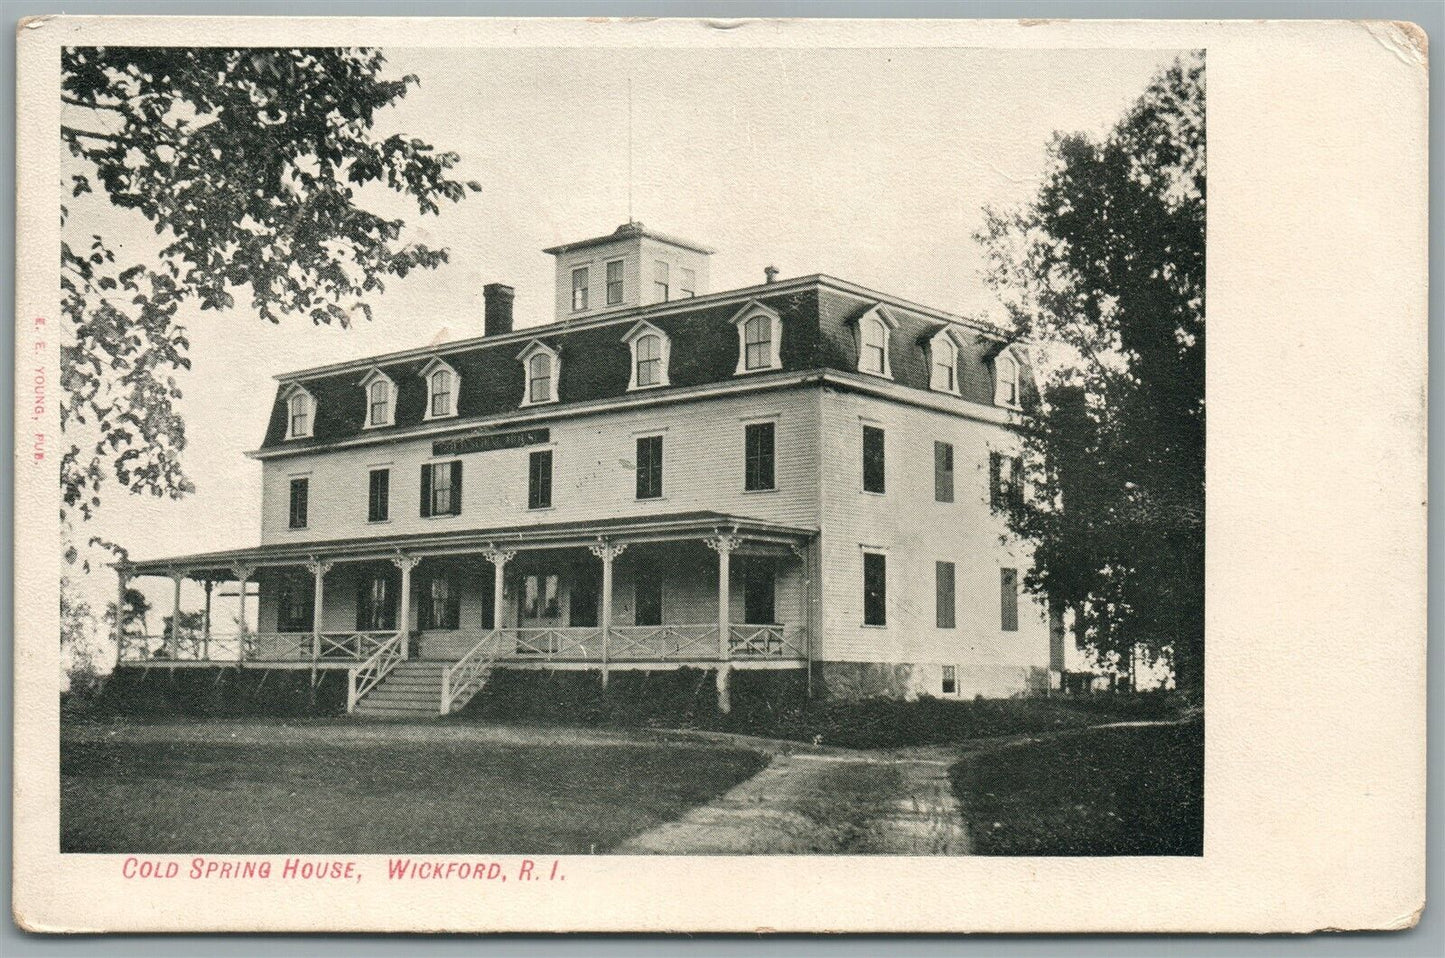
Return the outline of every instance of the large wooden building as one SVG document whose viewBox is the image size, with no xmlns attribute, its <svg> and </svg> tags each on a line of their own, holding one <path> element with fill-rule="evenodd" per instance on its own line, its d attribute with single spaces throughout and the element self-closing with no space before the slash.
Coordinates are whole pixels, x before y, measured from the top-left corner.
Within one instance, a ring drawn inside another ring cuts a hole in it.
<svg viewBox="0 0 1445 958">
<path fill-rule="evenodd" d="M 1030 557 L 991 507 L 1016 491 L 1017 424 L 1033 387 L 1027 352 L 995 328 L 819 274 L 716 293 L 708 291 L 709 249 L 629 223 L 610 235 L 556 247 L 556 322 L 513 330 L 511 287 L 486 286 L 483 336 L 282 375 L 259 459 L 264 473 L 261 544 L 219 553 L 134 562 L 120 567 L 122 590 L 132 576 L 172 576 L 178 608 L 182 580 L 241 583 L 243 632 L 118 636 L 121 666 L 346 669 L 350 709 L 379 714 L 444 713 L 462 706 L 497 668 L 593 669 L 604 684 L 616 670 L 696 667 L 714 671 L 723 708 L 735 669 L 807 669 L 812 687 L 830 695 L 1006 696 L 1048 689 L 1061 667 L 1061 631 L 1051 649 L 1048 615 L 1019 586 Z M 260 608 L 243 608 L 252 589 Z"/>
</svg>

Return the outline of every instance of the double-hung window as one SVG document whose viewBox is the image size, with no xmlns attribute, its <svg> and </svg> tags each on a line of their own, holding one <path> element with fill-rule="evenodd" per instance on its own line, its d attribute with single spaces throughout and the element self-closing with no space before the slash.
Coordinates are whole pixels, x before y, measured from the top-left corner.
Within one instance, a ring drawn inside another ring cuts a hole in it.
<svg viewBox="0 0 1445 958">
<path fill-rule="evenodd" d="M 663 436 L 658 436 L 641 437 L 636 440 L 636 499 L 660 498 L 663 493 Z"/>
<path fill-rule="evenodd" d="M 679 273 L 679 298 L 692 298 L 696 296 L 696 273 L 694 269 L 688 268 L 680 268 Z"/>
<path fill-rule="evenodd" d="M 954 501 L 954 449 L 951 443 L 935 441 L 934 450 L 935 502 L 950 503 Z"/>
<path fill-rule="evenodd" d="M 746 321 L 744 330 L 745 350 L 745 368 L 749 370 L 769 368 L 773 365 L 772 356 L 772 321 L 767 315 L 756 315 Z"/>
<path fill-rule="evenodd" d="M 1018 570 L 1013 568 L 1000 568 L 1001 617 L 1001 631 L 1018 631 Z"/>
<path fill-rule="evenodd" d="M 391 417 L 390 409 L 391 403 L 391 385 L 383 379 L 375 379 L 369 387 L 369 425 L 374 426 L 390 425 Z"/>
<path fill-rule="evenodd" d="M 419 627 L 424 630 L 457 630 L 460 625 L 460 605 L 459 596 L 449 576 L 443 573 L 432 576 L 428 581 L 420 611 L 420 620 Z"/>
<path fill-rule="evenodd" d="M 885 445 L 885 434 L 883 428 L 865 425 L 862 429 L 863 443 L 862 463 L 863 481 L 863 491 L 871 493 L 883 494 L 886 490 Z"/>
<path fill-rule="evenodd" d="M 389 518 L 389 483 L 390 469 L 374 469 L 369 472 L 368 517 L 368 522 L 386 522 Z"/>
<path fill-rule="evenodd" d="M 665 302 L 669 301 L 670 285 L 670 268 L 667 262 L 660 260 L 654 262 L 654 285 L 656 302 Z"/>
<path fill-rule="evenodd" d="M 541 403 L 550 401 L 552 396 L 552 359 L 549 353 L 543 352 L 538 352 L 531 357 L 528 363 L 528 394 L 530 403 Z"/>
<path fill-rule="evenodd" d="M 936 591 L 936 627 L 942 629 L 955 629 L 956 621 L 955 598 L 955 566 L 953 562 L 937 561 L 935 565 Z"/>
<path fill-rule="evenodd" d="M 615 260 L 606 263 L 606 301 L 609 306 L 622 304 L 624 297 L 624 281 L 623 276 L 624 260 Z"/>
<path fill-rule="evenodd" d="M 552 480 L 553 454 L 551 450 L 532 451 L 529 458 L 528 509 L 543 509 L 552 507 Z"/>
<path fill-rule="evenodd" d="M 885 375 L 887 370 L 887 328 L 881 319 L 875 316 L 866 318 L 862 324 L 862 343 L 860 367 L 863 371 L 878 375 Z"/>
<path fill-rule="evenodd" d="M 452 415 L 452 375 L 448 370 L 443 369 L 435 371 L 430 378 L 430 417 L 445 417 Z"/>
<path fill-rule="evenodd" d="M 389 631 L 396 628 L 396 611 L 397 597 L 388 575 L 378 574 L 361 578 L 357 580 L 356 626 L 359 631 Z"/>
<path fill-rule="evenodd" d="M 771 490 L 775 488 L 775 424 L 771 422 L 748 424 L 745 428 L 745 490 L 751 491 Z"/>
<path fill-rule="evenodd" d="M 578 312 L 587 310 L 589 305 L 589 278 L 590 270 L 586 267 L 572 269 L 572 311 Z"/>
<path fill-rule="evenodd" d="M 863 552 L 863 624 L 871 626 L 883 626 L 887 624 L 887 590 L 886 557 L 883 553 Z"/>
<path fill-rule="evenodd" d="M 290 479 L 289 490 L 289 529 L 305 529 L 308 524 L 309 488 L 309 479 L 304 477 Z"/>
<path fill-rule="evenodd" d="M 455 461 L 423 464 L 421 468 L 421 517 L 453 515 L 460 515 L 462 491 L 462 461 Z"/>
<path fill-rule="evenodd" d="M 638 338 L 636 345 L 636 383 L 638 387 L 658 385 L 662 382 L 662 342 L 660 336 L 653 334 L 647 334 Z"/>
<path fill-rule="evenodd" d="M 1022 461 L 1020 457 L 1004 455 L 993 451 L 990 455 L 990 504 L 992 509 L 999 510 L 1021 506 L 1024 499 L 1024 490 L 1022 472 Z"/>
<path fill-rule="evenodd" d="M 312 436 L 312 397 L 299 387 L 292 395 L 288 402 L 288 438 L 303 438 Z"/>
</svg>

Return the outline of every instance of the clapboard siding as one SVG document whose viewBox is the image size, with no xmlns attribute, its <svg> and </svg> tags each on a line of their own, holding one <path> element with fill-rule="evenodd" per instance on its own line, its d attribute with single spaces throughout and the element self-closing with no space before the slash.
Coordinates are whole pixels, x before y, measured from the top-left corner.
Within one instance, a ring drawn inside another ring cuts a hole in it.
<svg viewBox="0 0 1445 958">
<path fill-rule="evenodd" d="M 433 460 L 431 439 L 415 439 L 379 446 L 324 450 L 263 462 L 263 545 L 625 517 L 638 517 L 710 510 L 809 528 L 816 528 L 818 512 L 817 403 L 815 392 L 800 388 L 703 399 L 643 410 L 616 411 L 550 422 L 550 445 L 462 455 L 464 477 L 461 515 L 424 518 L 419 515 L 420 465 Z M 776 418 L 776 491 L 744 492 L 744 424 L 764 418 Z M 664 436 L 664 497 L 659 500 L 636 500 L 634 462 L 636 437 L 650 433 Z M 527 509 L 528 453 L 541 448 L 553 449 L 553 508 L 545 510 Z M 390 517 L 386 523 L 367 523 L 368 473 L 372 468 L 391 468 Z M 289 480 L 302 474 L 309 478 L 309 526 L 303 530 L 288 529 Z"/>
<path fill-rule="evenodd" d="M 980 671 L 1014 670 L 1024 675 L 1030 667 L 1048 668 L 1048 624 L 1040 607 L 1021 596 L 1019 632 L 1003 632 L 1000 627 L 999 567 L 1028 568 L 1028 551 L 1019 543 L 1000 544 L 1006 530 L 1001 519 L 991 514 L 988 498 L 988 455 L 991 450 L 1015 452 L 1018 438 L 1004 427 L 849 392 L 822 390 L 820 426 L 823 469 L 821 544 L 822 558 L 822 636 L 815 656 L 828 661 L 916 663 L 931 667 L 914 671 L 930 683 L 943 663 Z M 862 546 L 874 547 L 887 554 L 888 624 L 882 628 L 862 626 Z M 880 496 L 862 492 L 862 425 L 882 426 L 886 435 L 886 492 Z M 956 564 L 956 628 L 937 629 L 935 615 L 935 562 L 942 560 Z M 954 503 L 934 502 L 934 441 L 953 443 L 955 471 Z M 939 694 L 938 687 L 914 689 Z"/>
</svg>

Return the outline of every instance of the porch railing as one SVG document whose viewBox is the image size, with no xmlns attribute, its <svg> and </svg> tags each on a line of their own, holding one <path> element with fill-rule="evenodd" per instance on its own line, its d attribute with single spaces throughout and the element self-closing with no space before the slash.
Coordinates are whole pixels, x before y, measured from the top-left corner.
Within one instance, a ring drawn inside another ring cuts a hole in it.
<svg viewBox="0 0 1445 958">
<path fill-rule="evenodd" d="M 405 656 L 405 633 L 395 632 L 388 640 L 381 642 L 362 664 L 348 671 L 348 696 L 347 713 L 353 712 L 358 702 L 388 674 Z"/>
<path fill-rule="evenodd" d="M 492 665 L 504 649 L 505 639 L 501 631 L 491 630 L 459 660 L 443 671 L 440 704 L 440 714 L 445 715 L 466 704 L 485 682 Z"/>
<path fill-rule="evenodd" d="M 241 637 L 235 635 L 206 637 L 182 635 L 173 645 L 165 635 L 125 635 L 121 637 L 120 658 L 121 663 L 179 661 L 205 661 L 234 662 L 238 660 L 241 650 Z"/>
<path fill-rule="evenodd" d="M 717 661 L 720 655 L 718 624 L 665 624 L 656 626 L 613 626 L 606 632 L 604 649 L 604 630 L 599 627 L 505 628 L 498 630 L 498 659 L 513 663 L 530 661 L 631 662 Z M 800 626 L 742 624 L 729 626 L 728 657 L 741 660 L 780 659 L 804 659 L 807 654 L 805 630 Z"/>
<path fill-rule="evenodd" d="M 806 633 L 802 627 L 791 627 L 780 625 L 743 625 L 729 626 L 729 653 L 731 657 L 741 659 L 803 658 L 807 656 Z"/>
<path fill-rule="evenodd" d="M 718 655 L 718 625 L 701 625 L 615 626 L 610 629 L 609 658 L 614 661 L 645 660 L 716 659 Z"/>
<path fill-rule="evenodd" d="M 550 627 L 546 628 L 515 628 L 499 630 L 512 641 L 505 652 L 521 658 L 548 660 L 566 659 L 583 661 L 600 658 L 602 654 L 602 629 L 598 627 Z"/>
<path fill-rule="evenodd" d="M 400 634 L 394 630 L 324 632 L 320 634 L 319 655 L 313 632 L 246 633 L 211 637 L 184 635 L 172 643 L 165 635 L 122 635 L 119 656 L 120 663 L 151 663 L 171 661 L 234 663 L 240 661 L 290 663 L 319 661 L 334 662 L 364 662 Z"/>
</svg>

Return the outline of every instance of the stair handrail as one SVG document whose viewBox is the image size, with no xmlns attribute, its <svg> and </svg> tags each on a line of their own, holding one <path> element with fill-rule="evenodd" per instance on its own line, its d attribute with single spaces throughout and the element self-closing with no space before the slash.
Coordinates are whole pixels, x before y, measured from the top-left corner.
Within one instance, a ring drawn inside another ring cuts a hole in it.
<svg viewBox="0 0 1445 958">
<path fill-rule="evenodd" d="M 360 700 L 387 676 L 395 666 L 405 659 L 404 646 L 406 635 L 405 631 L 398 631 L 391 639 L 383 643 L 361 664 L 348 670 L 348 696 L 347 713 L 352 713 Z"/>
<path fill-rule="evenodd" d="M 489 667 L 500 653 L 502 630 L 493 629 L 485 635 L 458 660 L 443 671 L 440 698 L 440 715 L 447 715 L 464 694 L 472 690 L 473 685 L 479 685 L 484 680 Z"/>
</svg>

